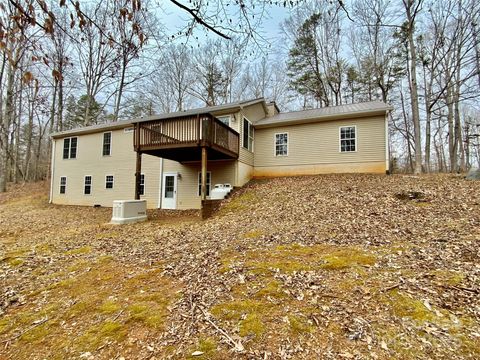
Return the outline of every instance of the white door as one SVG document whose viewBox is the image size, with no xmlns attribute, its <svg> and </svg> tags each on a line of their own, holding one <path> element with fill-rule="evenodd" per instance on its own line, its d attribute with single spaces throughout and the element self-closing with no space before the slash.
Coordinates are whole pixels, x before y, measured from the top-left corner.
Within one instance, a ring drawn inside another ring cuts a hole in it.
<svg viewBox="0 0 480 360">
<path fill-rule="evenodd" d="M 162 196 L 161 209 L 176 209 L 177 201 L 177 173 L 164 173 L 163 177 Z"/>
</svg>

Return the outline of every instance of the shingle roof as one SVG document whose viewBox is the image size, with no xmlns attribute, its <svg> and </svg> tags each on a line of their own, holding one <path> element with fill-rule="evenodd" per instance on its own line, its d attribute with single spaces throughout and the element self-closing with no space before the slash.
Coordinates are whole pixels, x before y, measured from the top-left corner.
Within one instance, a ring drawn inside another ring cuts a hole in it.
<svg viewBox="0 0 480 360">
<path fill-rule="evenodd" d="M 293 124 L 303 122 L 307 122 L 323 120 L 331 120 L 339 118 L 352 117 L 359 117 L 377 113 L 384 113 L 393 109 L 390 105 L 380 101 L 372 101 L 360 103 L 350 104 L 314 109 L 281 113 L 260 120 L 253 124 L 258 128 Z"/>
<path fill-rule="evenodd" d="M 130 126 L 135 123 L 147 121 L 165 119 L 199 114 L 212 113 L 218 113 L 223 111 L 234 110 L 259 103 L 265 103 L 264 98 L 259 98 L 231 103 L 222 105 L 210 106 L 177 112 L 165 113 L 139 118 L 119 121 L 77 128 L 70 130 L 50 134 L 52 138 L 61 137 L 69 135 L 91 133 L 106 130 L 121 129 Z"/>
</svg>

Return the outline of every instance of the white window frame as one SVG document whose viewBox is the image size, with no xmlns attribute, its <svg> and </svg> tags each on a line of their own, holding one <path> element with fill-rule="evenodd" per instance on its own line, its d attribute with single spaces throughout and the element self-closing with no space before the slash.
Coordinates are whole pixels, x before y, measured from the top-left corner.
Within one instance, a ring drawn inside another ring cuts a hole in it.
<svg viewBox="0 0 480 360">
<path fill-rule="evenodd" d="M 254 129 L 251 121 L 249 120 L 244 116 L 242 120 L 242 147 L 247 150 L 251 152 L 254 152 L 254 143 L 255 133 L 254 135 L 255 130 Z M 249 125 L 248 134 L 248 140 L 247 147 L 245 147 L 244 134 L 245 130 L 244 121 L 245 120 L 247 121 Z M 251 149 L 249 145 L 250 143 L 250 138 L 251 140 Z M 250 135 L 250 129 L 252 130 L 251 133 L 253 135 Z"/>
<path fill-rule="evenodd" d="M 209 197 L 211 193 L 211 189 L 212 177 L 211 171 L 207 171 L 207 175 L 206 179 L 207 181 L 206 183 L 207 195 L 205 196 Z M 198 172 L 198 176 L 197 193 L 198 196 L 201 196 L 201 172 L 202 171 Z M 210 182 L 208 182 L 208 180 L 210 177 Z"/>
<path fill-rule="evenodd" d="M 143 173 L 141 173 L 140 180 L 140 190 L 142 185 L 143 185 L 143 192 L 140 192 L 140 196 L 144 196 L 146 191 L 144 190 L 146 189 L 145 186 L 145 174 Z M 143 178 L 143 183 L 142 180 L 142 176 Z"/>
<path fill-rule="evenodd" d="M 232 119 L 231 121 L 231 116 L 230 114 L 228 115 L 224 115 L 216 117 L 217 119 L 223 123 L 222 121 L 221 118 L 228 118 L 228 124 L 224 124 L 230 127 L 231 127 Z"/>
<path fill-rule="evenodd" d="M 83 194 L 87 196 L 88 196 L 92 195 L 93 183 L 93 176 L 91 175 L 85 175 L 84 178 L 84 190 Z M 90 177 L 90 193 L 88 194 L 85 193 L 85 187 L 87 186 L 86 182 L 86 178 L 89 177 Z"/>
<path fill-rule="evenodd" d="M 108 174 L 110 175 L 105 175 L 105 189 L 108 190 L 113 190 L 114 188 L 115 181 L 114 178 L 115 178 L 113 174 Z M 112 178 L 112 187 L 110 188 L 107 187 L 107 177 L 108 177 L 111 176 Z"/>
<path fill-rule="evenodd" d="M 78 144 L 79 144 L 77 135 L 72 137 L 69 137 L 63 138 L 62 151 L 62 159 L 64 160 L 68 160 L 77 159 L 78 153 Z M 76 148 L 75 157 L 73 157 L 71 156 L 72 148 L 71 143 L 72 145 L 72 139 L 76 138 Z M 65 144 L 65 140 L 69 140 L 68 155 L 69 156 L 65 158 L 64 156 Z"/>
<path fill-rule="evenodd" d="M 106 132 L 103 132 L 102 135 L 102 155 L 103 157 L 107 157 L 112 155 L 112 147 L 113 133 L 110 131 Z M 104 153 L 105 139 L 105 134 L 106 134 L 109 133 L 110 135 L 109 153 L 110 154 L 105 155 Z"/>
<path fill-rule="evenodd" d="M 347 125 L 343 126 L 340 126 L 339 129 L 338 133 L 339 139 L 339 152 L 342 153 L 354 153 L 358 152 L 358 133 L 357 126 L 355 125 Z M 342 139 L 341 138 L 341 132 L 342 128 L 351 128 L 352 126 L 355 130 L 355 139 L 354 137 L 355 143 L 355 150 L 353 151 L 342 151 L 341 144 Z"/>
<path fill-rule="evenodd" d="M 67 189 L 67 176 L 60 176 L 59 189 L 59 194 L 62 195 L 66 195 Z M 65 190 L 62 194 L 61 189 L 63 185 Z M 65 179 L 65 183 L 66 184 L 62 185 L 62 179 Z"/>
<path fill-rule="evenodd" d="M 289 133 L 287 132 L 280 132 L 274 134 L 274 156 L 277 157 L 285 157 L 289 155 Z M 277 135 L 287 135 L 287 142 L 286 144 L 287 150 L 286 154 L 277 154 Z"/>
</svg>

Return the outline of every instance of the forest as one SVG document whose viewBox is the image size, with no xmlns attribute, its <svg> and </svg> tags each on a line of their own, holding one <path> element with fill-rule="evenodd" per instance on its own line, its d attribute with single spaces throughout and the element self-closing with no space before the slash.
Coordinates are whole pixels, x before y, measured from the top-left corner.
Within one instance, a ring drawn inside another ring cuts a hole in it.
<svg viewBox="0 0 480 360">
<path fill-rule="evenodd" d="M 48 177 L 51 146 L 50 134 L 72 128 L 260 97 L 276 102 L 281 110 L 298 110 L 376 100 L 387 102 L 393 106 L 389 121 L 391 168 L 397 172 L 425 173 L 432 172 L 463 172 L 480 165 L 480 47 L 479 38 L 480 2 L 473 0 L 358 0 L 344 1 L 310 0 L 288 1 L 249 0 L 215 1 L 146 0 L 90 1 L 56 0 L 0 0 L 0 192 L 5 192 L 7 182 L 37 181 Z M 276 25 L 276 38 L 266 28 L 279 13 L 283 16 Z"/>
</svg>

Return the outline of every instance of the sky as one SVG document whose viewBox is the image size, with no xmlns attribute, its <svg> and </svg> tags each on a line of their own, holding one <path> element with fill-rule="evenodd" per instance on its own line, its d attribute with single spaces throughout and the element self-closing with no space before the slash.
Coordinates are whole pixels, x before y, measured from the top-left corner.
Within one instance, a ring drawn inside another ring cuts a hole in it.
<svg viewBox="0 0 480 360">
<path fill-rule="evenodd" d="M 261 29 L 257 29 L 263 36 L 269 40 L 272 44 L 281 42 L 282 35 L 281 24 L 289 15 L 289 9 L 277 6 L 270 6 L 268 9 L 268 13 L 263 19 Z M 168 34 L 174 34 L 184 26 L 191 18 L 188 13 L 168 1 L 163 1 L 161 7 L 163 11 L 160 10 L 160 17 L 164 23 Z M 201 41 L 206 38 L 201 30 L 197 29 L 196 33 Z M 209 38 L 213 39 L 217 38 L 214 34 L 210 33 Z"/>
</svg>

